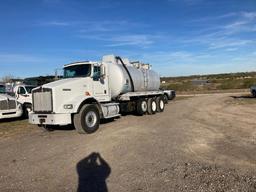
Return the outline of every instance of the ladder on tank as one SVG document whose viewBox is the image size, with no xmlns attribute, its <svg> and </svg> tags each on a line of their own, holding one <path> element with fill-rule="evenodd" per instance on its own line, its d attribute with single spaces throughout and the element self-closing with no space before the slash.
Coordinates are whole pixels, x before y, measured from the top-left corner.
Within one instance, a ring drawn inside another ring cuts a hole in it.
<svg viewBox="0 0 256 192">
<path fill-rule="evenodd" d="M 148 78 L 149 74 L 148 76 L 148 70 L 144 69 L 143 69 L 144 83 L 145 90 L 147 90 L 148 86 Z"/>
</svg>

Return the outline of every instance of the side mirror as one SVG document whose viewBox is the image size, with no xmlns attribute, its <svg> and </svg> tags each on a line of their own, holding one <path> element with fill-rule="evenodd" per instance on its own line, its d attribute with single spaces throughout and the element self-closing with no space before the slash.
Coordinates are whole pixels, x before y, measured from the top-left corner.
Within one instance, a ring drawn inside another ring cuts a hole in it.
<svg viewBox="0 0 256 192">
<path fill-rule="evenodd" d="M 106 74 L 104 73 L 106 73 L 105 68 L 105 67 L 102 63 L 100 66 L 100 77 L 104 79 Z"/>
</svg>

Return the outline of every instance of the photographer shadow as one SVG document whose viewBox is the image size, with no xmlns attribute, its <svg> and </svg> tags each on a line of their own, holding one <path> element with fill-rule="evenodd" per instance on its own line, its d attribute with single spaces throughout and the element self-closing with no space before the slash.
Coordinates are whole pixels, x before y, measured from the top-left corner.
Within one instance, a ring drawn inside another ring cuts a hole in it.
<svg viewBox="0 0 256 192">
<path fill-rule="evenodd" d="M 78 162 L 76 167 L 79 178 L 77 192 L 106 192 L 108 191 L 106 181 L 107 177 L 111 174 L 111 169 L 107 162 L 101 157 L 99 153 L 92 152 L 90 155 Z"/>
</svg>

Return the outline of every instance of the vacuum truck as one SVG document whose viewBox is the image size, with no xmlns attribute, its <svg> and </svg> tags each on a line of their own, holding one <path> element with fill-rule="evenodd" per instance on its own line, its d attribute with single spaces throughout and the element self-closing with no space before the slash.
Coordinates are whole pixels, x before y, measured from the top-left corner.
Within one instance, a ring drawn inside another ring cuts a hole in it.
<svg viewBox="0 0 256 192">
<path fill-rule="evenodd" d="M 158 74 L 152 70 L 150 65 L 138 62 L 130 62 L 126 59 L 112 55 L 105 55 L 100 62 L 82 61 L 64 65 L 64 72 L 63 79 L 43 85 L 32 90 L 32 111 L 29 115 L 29 122 L 33 124 L 37 124 L 41 126 L 54 125 L 64 125 L 73 124 L 76 130 L 80 133 L 94 133 L 99 127 L 100 119 L 107 119 L 117 117 L 124 113 L 135 112 L 139 115 L 147 114 L 151 115 L 157 112 L 163 112 L 165 107 L 164 95 L 164 91 L 159 90 L 160 84 L 160 78 Z"/>
</svg>

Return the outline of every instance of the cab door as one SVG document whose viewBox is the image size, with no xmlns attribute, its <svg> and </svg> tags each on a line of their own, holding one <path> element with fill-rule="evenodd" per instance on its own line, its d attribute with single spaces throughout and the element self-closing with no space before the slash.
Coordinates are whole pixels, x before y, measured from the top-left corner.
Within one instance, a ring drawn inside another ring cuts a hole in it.
<svg viewBox="0 0 256 192">
<path fill-rule="evenodd" d="M 101 77 L 100 66 L 95 65 L 94 67 L 93 65 L 93 76 L 92 74 L 93 82 L 93 90 L 94 96 L 97 100 L 102 101 L 110 101 L 109 92 L 108 82 L 107 78 L 103 78 Z"/>
<path fill-rule="evenodd" d="M 29 97 L 29 96 L 26 91 L 25 87 L 22 86 L 18 87 L 18 88 L 16 97 L 19 102 L 23 104 L 24 103 L 27 101 L 27 97 Z"/>
</svg>

